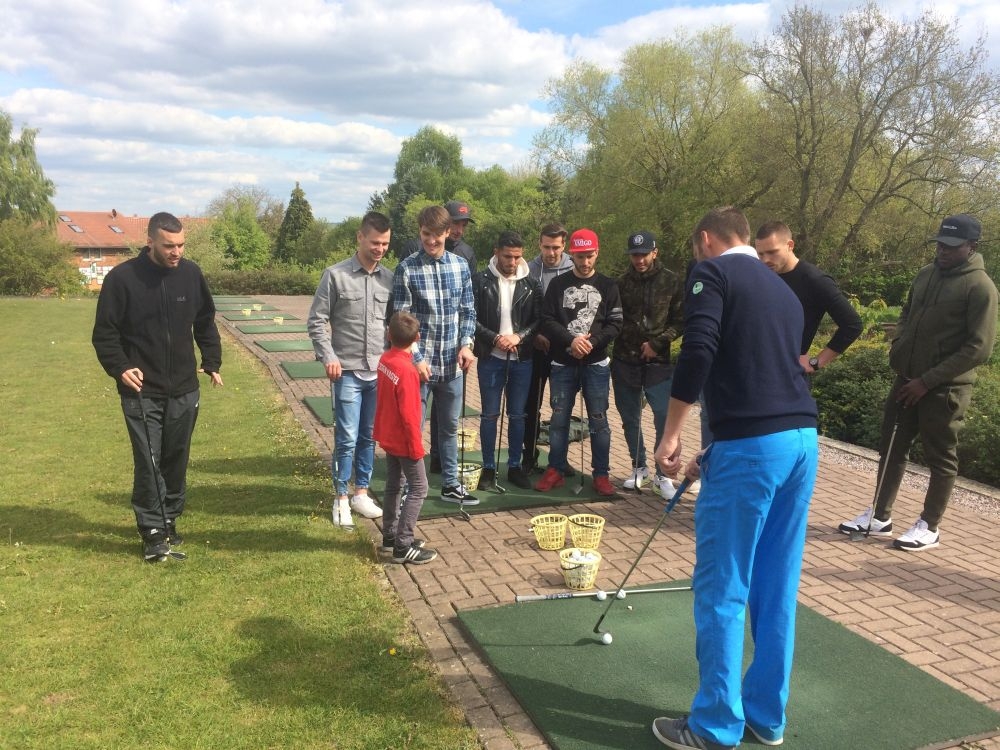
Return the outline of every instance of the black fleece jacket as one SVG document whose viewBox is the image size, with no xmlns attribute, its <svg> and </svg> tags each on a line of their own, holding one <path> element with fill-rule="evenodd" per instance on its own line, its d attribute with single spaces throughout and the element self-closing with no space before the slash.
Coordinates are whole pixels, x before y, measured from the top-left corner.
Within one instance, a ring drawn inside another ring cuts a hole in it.
<svg viewBox="0 0 1000 750">
<path fill-rule="evenodd" d="M 202 356 L 202 370 L 218 373 L 221 367 L 221 342 L 215 319 L 215 307 L 210 290 L 198 265 L 183 258 L 176 269 L 167 269 L 155 264 L 148 256 L 148 248 L 144 248 L 140 255 L 115 267 L 106 277 L 99 297 L 92 339 L 100 365 L 115 380 L 120 394 L 134 396 L 134 391 L 122 384 L 120 377 L 126 370 L 137 367 L 143 372 L 143 392 L 149 396 L 177 396 L 192 392 L 199 387 L 194 347 L 196 341 Z"/>
</svg>

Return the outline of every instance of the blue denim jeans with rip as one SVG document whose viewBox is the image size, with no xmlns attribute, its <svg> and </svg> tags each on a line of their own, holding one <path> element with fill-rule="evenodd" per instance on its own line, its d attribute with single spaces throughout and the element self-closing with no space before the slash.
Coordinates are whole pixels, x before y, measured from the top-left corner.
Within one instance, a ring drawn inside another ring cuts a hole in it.
<svg viewBox="0 0 1000 750">
<path fill-rule="evenodd" d="M 550 404 L 552 413 L 549 430 L 549 466 L 564 472 L 568 465 L 569 427 L 577 393 L 581 391 L 587 410 L 591 449 L 591 460 L 592 476 L 608 476 L 611 432 L 607 416 L 610 384 L 610 368 L 608 364 L 573 365 L 563 366 L 553 363 L 550 379 Z"/>
</svg>

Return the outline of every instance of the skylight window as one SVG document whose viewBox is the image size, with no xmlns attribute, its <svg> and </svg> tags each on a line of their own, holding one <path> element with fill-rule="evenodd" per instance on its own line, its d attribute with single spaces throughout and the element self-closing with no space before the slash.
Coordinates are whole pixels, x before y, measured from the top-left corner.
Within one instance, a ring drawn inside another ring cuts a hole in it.
<svg viewBox="0 0 1000 750">
<path fill-rule="evenodd" d="M 123 234 L 124 230 L 118 226 L 116 225 L 109 225 L 109 227 L 114 233 L 119 234 Z"/>
<path fill-rule="evenodd" d="M 60 222 L 61 221 L 66 222 L 70 222 L 71 220 L 70 216 L 64 215 L 59 215 Z"/>
<path fill-rule="evenodd" d="M 69 227 L 71 230 L 77 233 L 82 233 L 85 231 L 79 226 L 74 224 L 70 224 Z"/>
</svg>

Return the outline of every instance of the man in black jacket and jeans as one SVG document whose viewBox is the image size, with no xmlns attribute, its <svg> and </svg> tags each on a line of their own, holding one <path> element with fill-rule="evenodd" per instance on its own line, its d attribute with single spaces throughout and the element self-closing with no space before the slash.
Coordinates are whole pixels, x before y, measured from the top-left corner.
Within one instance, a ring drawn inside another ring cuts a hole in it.
<svg viewBox="0 0 1000 750">
<path fill-rule="evenodd" d="M 501 397 L 505 391 L 508 415 L 508 481 L 521 489 L 531 489 L 531 481 L 521 466 L 527 399 L 532 370 L 533 339 L 538 325 L 541 299 L 540 283 L 529 275 L 528 265 L 523 259 L 523 240 L 517 232 L 506 231 L 501 233 L 487 269 L 475 275 L 472 280 L 477 314 L 474 353 L 478 360 L 477 371 L 481 394 L 482 414 L 480 422 L 480 434 L 483 456 L 483 468 L 479 488 L 484 489 L 493 485 L 496 474 L 496 439 Z"/>
<path fill-rule="evenodd" d="M 143 546 L 144 560 L 161 563 L 182 539 L 176 529 L 176 519 L 184 512 L 187 462 L 199 404 L 198 372 L 206 373 L 214 386 L 221 386 L 221 342 L 215 322 L 215 308 L 209 288 L 197 264 L 183 258 L 185 237 L 182 223 L 170 213 L 157 213 L 149 220 L 148 243 L 137 257 L 116 266 L 106 277 L 98 302 L 92 341 L 102 367 L 116 382 L 132 447 L 134 466 L 132 503 Z M 193 343 L 197 342 L 203 360 L 197 368 Z"/>
</svg>

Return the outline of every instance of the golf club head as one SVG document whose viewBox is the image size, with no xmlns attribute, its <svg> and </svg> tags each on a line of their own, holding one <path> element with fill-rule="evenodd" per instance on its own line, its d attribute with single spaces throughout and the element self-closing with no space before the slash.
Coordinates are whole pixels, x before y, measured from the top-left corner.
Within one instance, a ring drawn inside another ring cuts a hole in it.
<svg viewBox="0 0 1000 750">
<path fill-rule="evenodd" d="M 498 494 L 505 494 L 507 489 L 498 484 L 494 478 L 492 489 Z"/>
<path fill-rule="evenodd" d="M 169 549 L 168 556 L 172 559 L 180 561 L 185 561 L 188 559 L 188 555 L 186 553 L 172 549 Z"/>
</svg>

